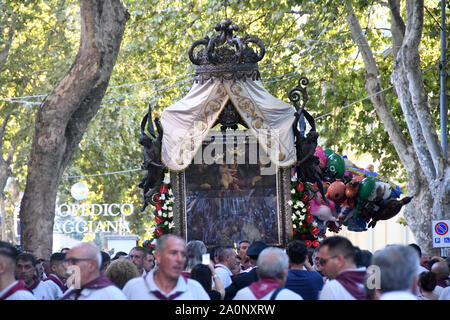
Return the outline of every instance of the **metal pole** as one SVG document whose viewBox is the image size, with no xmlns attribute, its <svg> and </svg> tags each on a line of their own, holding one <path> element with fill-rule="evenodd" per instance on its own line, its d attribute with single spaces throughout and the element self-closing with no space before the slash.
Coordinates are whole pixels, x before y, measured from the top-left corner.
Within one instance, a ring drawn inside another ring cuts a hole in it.
<svg viewBox="0 0 450 320">
<path fill-rule="evenodd" d="M 441 0 L 441 32 L 440 30 L 441 49 L 440 66 L 439 64 L 440 72 L 440 117 L 441 139 L 441 144 L 443 151 L 445 159 L 447 158 L 447 114 L 448 110 L 447 106 L 446 89 L 446 24 L 445 13 L 446 1 Z"/>
</svg>

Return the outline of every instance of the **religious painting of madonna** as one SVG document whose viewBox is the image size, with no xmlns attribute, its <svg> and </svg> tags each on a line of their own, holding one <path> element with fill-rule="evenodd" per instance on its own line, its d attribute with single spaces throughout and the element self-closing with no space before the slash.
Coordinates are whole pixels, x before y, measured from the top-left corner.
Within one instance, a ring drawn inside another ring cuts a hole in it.
<svg viewBox="0 0 450 320">
<path fill-rule="evenodd" d="M 275 244 L 280 242 L 277 189 L 277 167 L 271 163 L 265 152 L 259 145 L 254 137 L 246 133 L 236 132 L 232 134 L 210 134 L 199 151 L 191 164 L 185 171 L 186 219 L 187 241 L 194 240 L 202 240 L 207 246 L 220 245 L 229 245 L 243 239 L 251 241 L 261 240 L 267 243 Z"/>
</svg>

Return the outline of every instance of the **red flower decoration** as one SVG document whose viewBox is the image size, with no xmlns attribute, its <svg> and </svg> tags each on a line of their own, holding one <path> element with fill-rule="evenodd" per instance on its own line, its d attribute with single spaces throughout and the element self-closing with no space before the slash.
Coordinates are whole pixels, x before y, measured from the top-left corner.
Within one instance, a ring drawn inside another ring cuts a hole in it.
<svg viewBox="0 0 450 320">
<path fill-rule="evenodd" d="M 303 185 L 300 181 L 297 185 L 297 191 L 298 191 L 302 192 L 304 189 Z"/>
<path fill-rule="evenodd" d="M 153 196 L 155 197 L 154 198 L 155 202 L 160 202 L 160 196 L 161 195 L 157 194 Z"/>
<path fill-rule="evenodd" d="M 307 214 L 305 220 L 306 223 L 311 223 L 313 220 L 313 216 L 311 214 Z"/>
<path fill-rule="evenodd" d="M 294 237 L 295 236 L 297 235 L 297 231 L 295 229 L 293 232 Z"/>
<path fill-rule="evenodd" d="M 306 240 L 305 243 L 308 247 L 311 247 L 311 241 L 310 240 Z"/>
<path fill-rule="evenodd" d="M 160 216 L 156 215 L 155 218 L 156 223 L 159 224 L 163 222 L 163 220 Z"/>
<path fill-rule="evenodd" d="M 307 238 L 306 234 L 302 234 L 301 237 L 302 240 L 305 240 Z"/>
<path fill-rule="evenodd" d="M 314 240 L 312 243 L 313 248 L 314 247 L 318 247 L 320 244 L 318 240 Z"/>
<path fill-rule="evenodd" d="M 310 230 L 311 235 L 315 236 L 319 233 L 319 229 L 316 227 L 312 227 Z"/>
<path fill-rule="evenodd" d="M 159 202 L 155 204 L 155 207 L 157 211 L 163 210 L 162 209 L 161 202 L 160 204 Z"/>
<path fill-rule="evenodd" d="M 160 188 L 160 193 L 163 194 L 167 193 L 168 192 L 168 188 L 167 185 L 163 184 L 162 184 Z"/>
<path fill-rule="evenodd" d="M 306 203 L 310 200 L 309 199 L 308 195 L 304 194 L 306 195 L 303 195 L 302 200 L 301 198 L 302 202 Z"/>
<path fill-rule="evenodd" d="M 311 211 L 311 205 L 308 205 L 307 208 L 307 213 L 310 213 Z"/>
<path fill-rule="evenodd" d="M 160 228 L 156 228 L 154 232 L 155 232 L 155 234 L 159 236 L 163 234 L 163 232 Z"/>
</svg>

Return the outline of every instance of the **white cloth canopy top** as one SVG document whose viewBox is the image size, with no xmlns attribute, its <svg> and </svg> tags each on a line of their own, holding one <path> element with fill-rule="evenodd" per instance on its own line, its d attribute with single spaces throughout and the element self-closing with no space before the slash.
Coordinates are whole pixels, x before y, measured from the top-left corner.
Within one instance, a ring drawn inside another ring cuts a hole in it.
<svg viewBox="0 0 450 320">
<path fill-rule="evenodd" d="M 240 80 L 234 81 L 209 81 L 202 84 L 198 83 L 194 84 L 189 93 L 183 98 L 167 108 L 162 112 L 161 123 L 164 131 L 162 143 L 162 161 L 171 171 L 183 171 L 189 166 L 200 147 L 228 101 L 230 99 L 237 111 L 248 126 L 250 131 L 257 139 L 273 163 L 279 167 L 291 167 L 296 162 L 296 156 L 292 126 L 295 119 L 294 113 L 295 109 L 290 105 L 274 97 L 263 87 L 261 82 L 248 79 L 244 81 Z"/>
</svg>

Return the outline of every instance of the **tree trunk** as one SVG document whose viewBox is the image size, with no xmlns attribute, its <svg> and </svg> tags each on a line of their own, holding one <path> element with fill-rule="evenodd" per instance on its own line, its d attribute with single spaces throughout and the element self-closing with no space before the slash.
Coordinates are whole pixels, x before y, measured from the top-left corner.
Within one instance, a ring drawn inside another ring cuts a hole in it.
<svg viewBox="0 0 450 320">
<path fill-rule="evenodd" d="M 348 13 L 346 19 L 353 38 L 362 54 L 366 72 L 366 89 L 371 96 L 371 101 L 379 117 L 383 123 L 402 163 L 407 170 L 408 178 L 408 195 L 415 197 L 406 207 L 404 216 L 415 237 L 417 243 L 426 253 L 437 253 L 432 247 L 432 239 L 431 220 L 444 217 L 445 212 L 449 212 L 449 192 L 448 163 L 440 152 L 436 133 L 434 129 L 425 94 L 419 61 L 418 45 L 420 41 L 423 23 L 423 3 L 414 3 L 406 9 L 410 14 L 410 18 L 405 25 L 400 15 L 399 0 L 389 0 L 391 13 L 394 55 L 395 59 L 394 70 L 391 78 L 396 92 L 399 98 L 413 144 L 409 144 L 396 122 L 383 94 L 379 93 L 382 89 L 379 77 L 379 70 L 369 45 L 361 29 L 359 22 L 354 13 L 351 1 L 347 0 L 346 5 Z M 422 23 L 420 19 L 420 10 L 422 10 Z"/>
<path fill-rule="evenodd" d="M 108 85 L 109 81 L 120 47 L 126 23 L 130 15 L 121 0 L 79 0 L 81 16 L 81 34 L 80 47 L 74 62 L 68 72 L 56 87 L 45 99 L 40 106 L 35 118 L 35 129 L 29 163 L 26 186 L 20 209 L 21 233 L 21 242 L 24 249 L 33 250 L 36 256 L 47 259 L 52 253 L 53 229 L 57 189 L 66 166 L 74 153 L 89 123 L 97 112 Z"/>
</svg>

